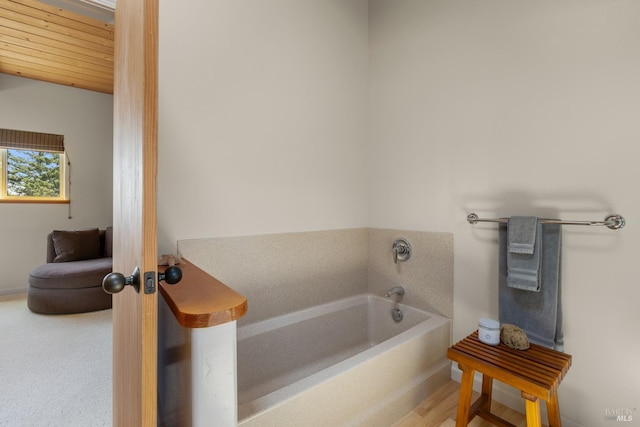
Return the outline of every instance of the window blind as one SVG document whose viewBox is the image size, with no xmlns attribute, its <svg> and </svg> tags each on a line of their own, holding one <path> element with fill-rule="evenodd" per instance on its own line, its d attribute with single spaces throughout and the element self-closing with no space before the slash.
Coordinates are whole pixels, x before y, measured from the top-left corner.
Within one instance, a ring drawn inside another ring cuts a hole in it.
<svg viewBox="0 0 640 427">
<path fill-rule="evenodd" d="M 0 129 L 0 148 L 8 148 L 28 150 L 64 153 L 64 135 L 15 130 L 5 129 Z"/>
</svg>

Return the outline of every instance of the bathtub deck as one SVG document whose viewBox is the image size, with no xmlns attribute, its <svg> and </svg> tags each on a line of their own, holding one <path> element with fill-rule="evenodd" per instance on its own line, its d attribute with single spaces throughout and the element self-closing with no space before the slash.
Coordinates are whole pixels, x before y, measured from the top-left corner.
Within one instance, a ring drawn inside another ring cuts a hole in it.
<svg viewBox="0 0 640 427">
<path fill-rule="evenodd" d="M 238 398 L 239 408 L 239 412 L 242 412 L 242 405 L 248 404 L 254 400 L 280 389 L 285 386 L 294 383 L 310 376 L 324 369 L 336 364 L 370 348 L 374 344 L 366 343 L 354 346 L 341 352 L 312 362 L 274 378 L 256 385 L 246 390 L 239 391 Z"/>
</svg>

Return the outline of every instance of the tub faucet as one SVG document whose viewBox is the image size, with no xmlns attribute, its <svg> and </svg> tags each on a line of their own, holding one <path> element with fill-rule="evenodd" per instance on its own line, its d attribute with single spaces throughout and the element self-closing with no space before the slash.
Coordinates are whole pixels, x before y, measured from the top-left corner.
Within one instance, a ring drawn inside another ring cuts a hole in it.
<svg viewBox="0 0 640 427">
<path fill-rule="evenodd" d="M 386 292 L 385 297 L 390 297 L 393 295 L 400 295 L 400 296 L 404 295 L 405 291 L 403 287 L 402 286 L 398 286 L 390 289 Z"/>
</svg>

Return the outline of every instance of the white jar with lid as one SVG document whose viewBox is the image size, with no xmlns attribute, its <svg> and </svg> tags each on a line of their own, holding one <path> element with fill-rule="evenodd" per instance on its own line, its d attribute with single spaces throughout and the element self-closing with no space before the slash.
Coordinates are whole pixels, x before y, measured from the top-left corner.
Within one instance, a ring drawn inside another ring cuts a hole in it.
<svg viewBox="0 0 640 427">
<path fill-rule="evenodd" d="M 478 337 L 481 342 L 491 345 L 498 345 L 500 342 L 500 323 L 496 320 L 485 318 L 480 318 L 479 321 Z"/>
</svg>

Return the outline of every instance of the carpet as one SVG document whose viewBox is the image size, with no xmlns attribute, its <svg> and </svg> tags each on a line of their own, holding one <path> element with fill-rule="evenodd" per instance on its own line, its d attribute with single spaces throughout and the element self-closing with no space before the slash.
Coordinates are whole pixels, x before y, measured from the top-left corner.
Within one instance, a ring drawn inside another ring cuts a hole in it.
<svg viewBox="0 0 640 427">
<path fill-rule="evenodd" d="M 39 427 L 54 426 L 87 427 L 112 426 L 112 333 L 111 310 L 69 315 L 42 315 L 29 312 L 25 296 L 0 298 L 0 426 Z"/>
</svg>

